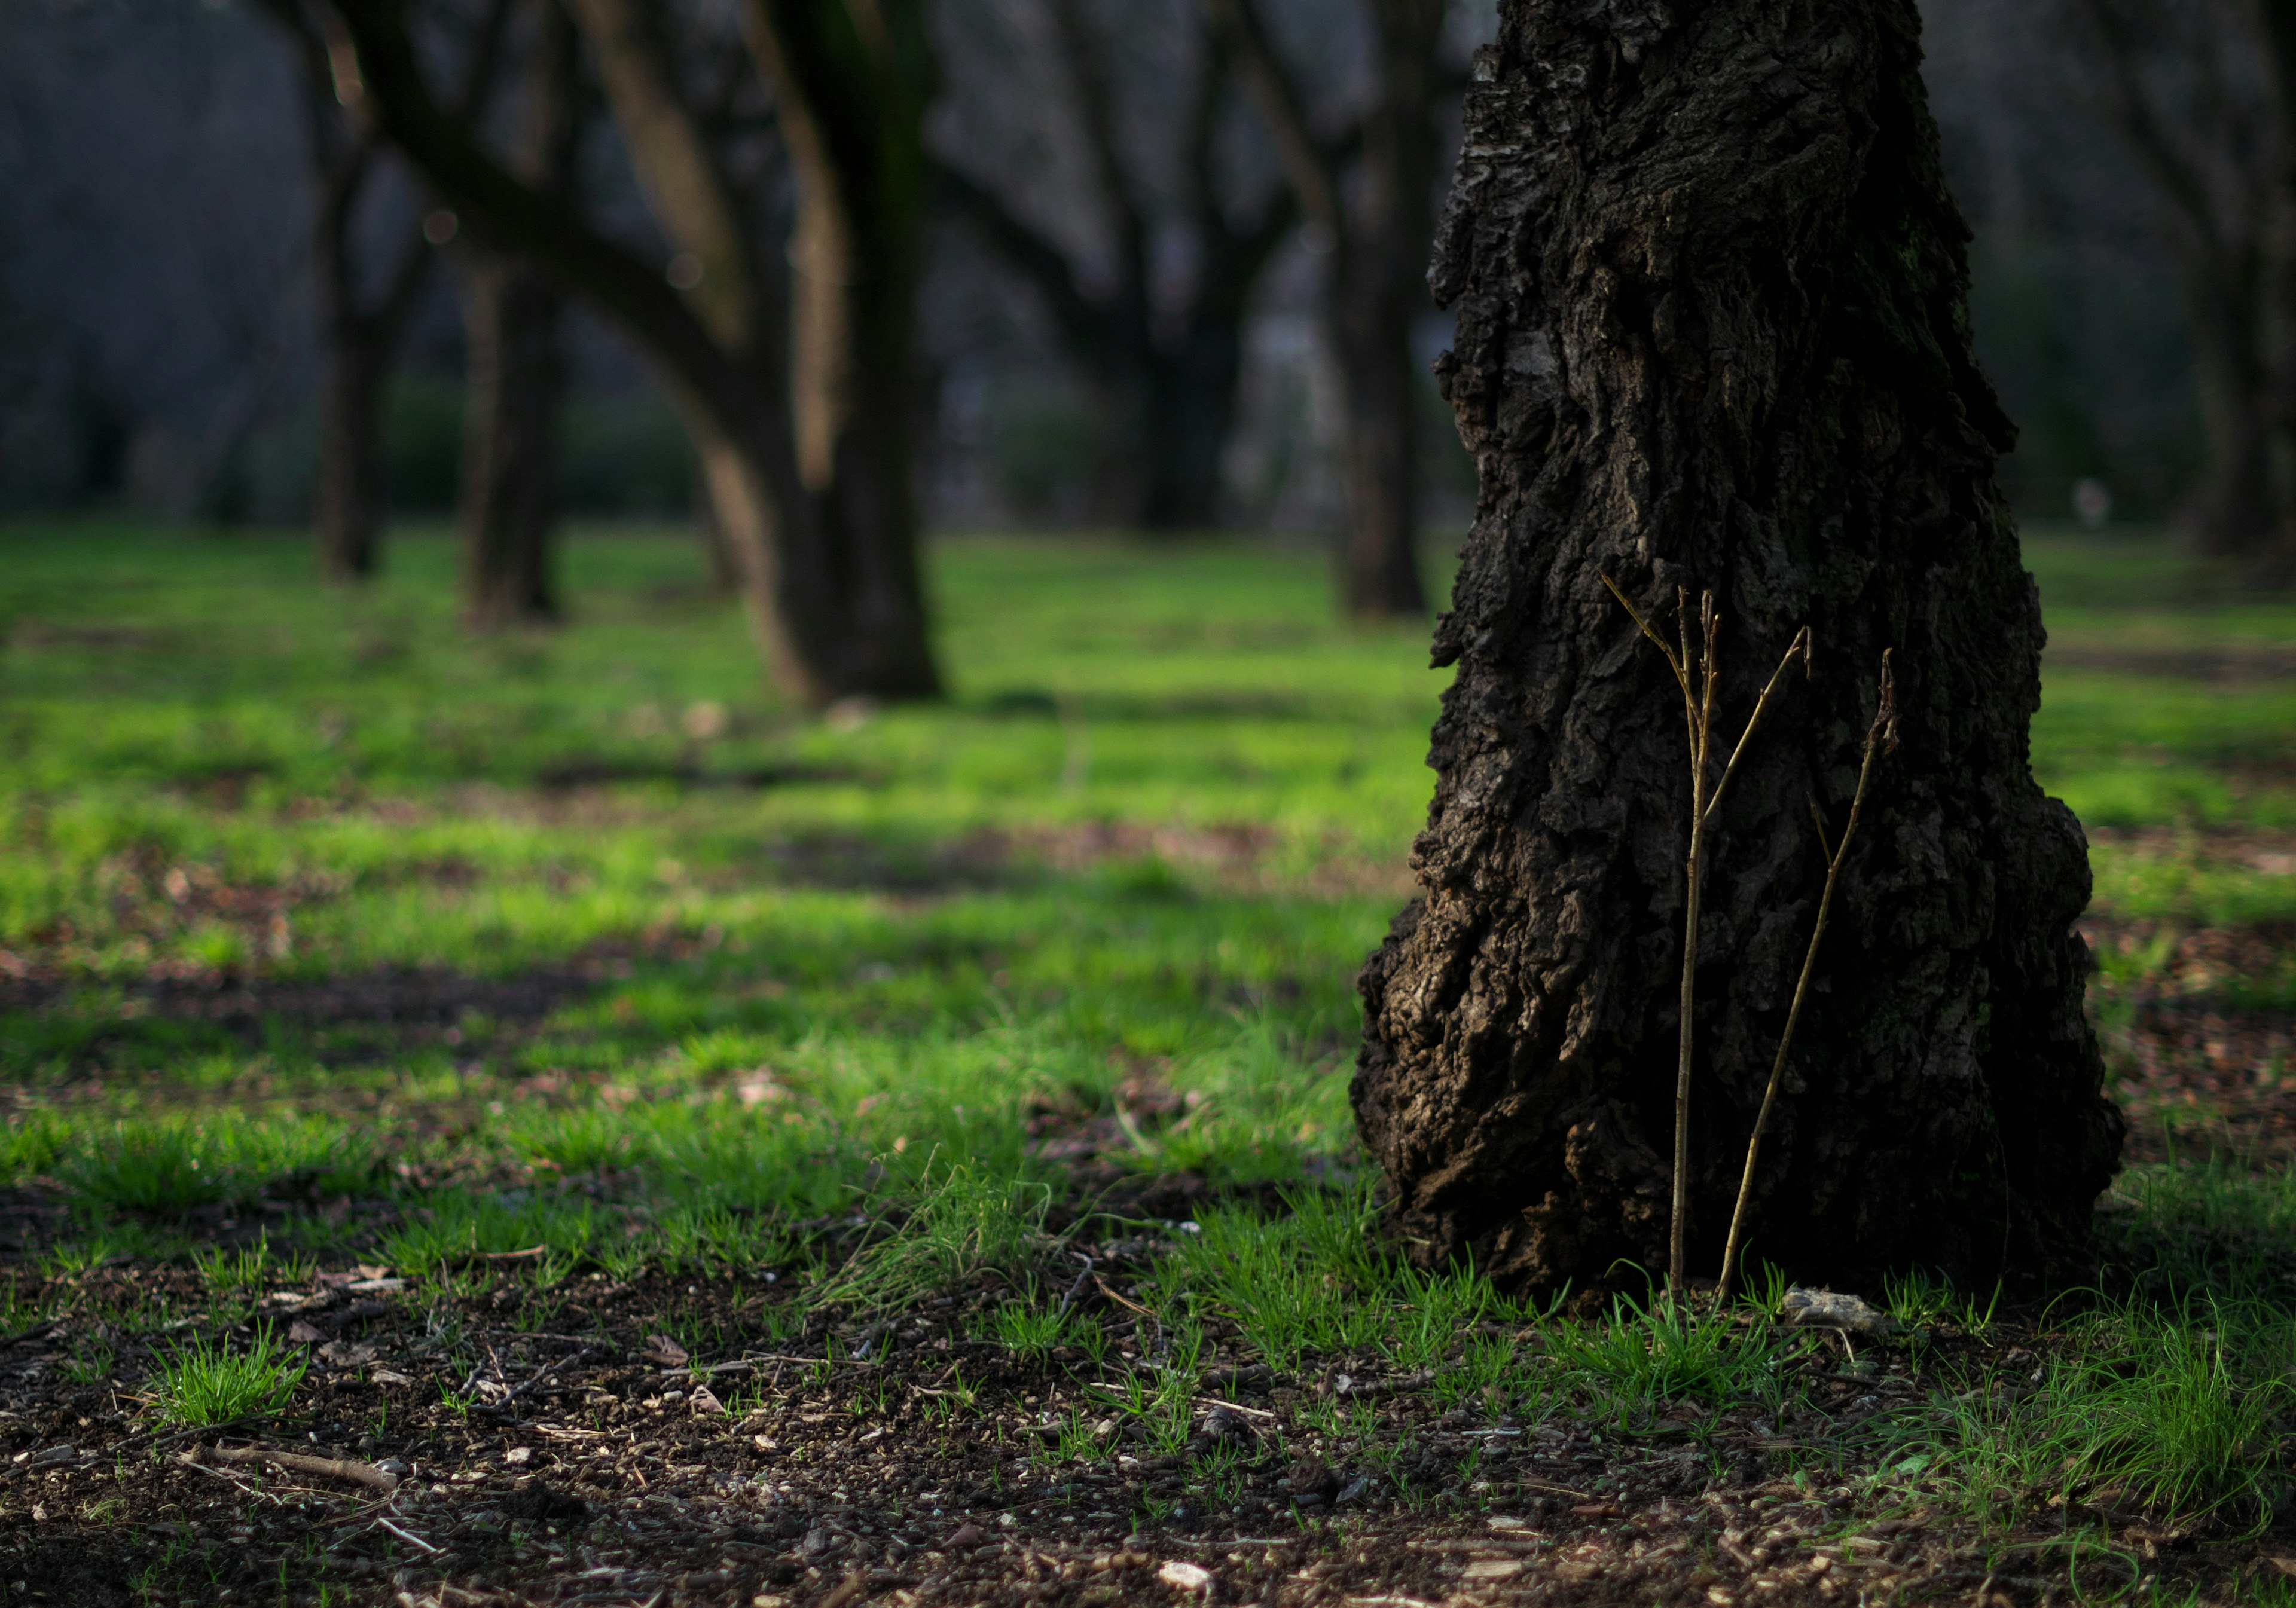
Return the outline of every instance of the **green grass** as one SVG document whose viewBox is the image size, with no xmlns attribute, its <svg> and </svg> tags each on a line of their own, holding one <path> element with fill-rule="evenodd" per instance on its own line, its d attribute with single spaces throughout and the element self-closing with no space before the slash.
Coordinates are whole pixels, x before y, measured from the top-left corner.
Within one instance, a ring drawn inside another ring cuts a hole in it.
<svg viewBox="0 0 2296 1608">
<path fill-rule="evenodd" d="M 1635 1301 L 1584 1321 L 1512 1303 L 1468 1269 L 1419 1273 L 1376 1245 L 1345 1089 L 1358 1022 L 1351 978 L 1406 893 L 1406 855 L 1431 792 L 1422 757 L 1440 685 L 1419 629 L 1356 631 L 1332 620 L 1322 559 L 1250 544 L 969 538 L 937 543 L 931 563 L 952 697 L 840 729 L 800 719 L 764 685 L 738 611 L 707 594 L 694 543 L 673 531 L 579 530 L 567 549 L 567 627 L 485 641 L 457 626 L 443 534 L 396 532 L 389 575 L 359 592 L 315 586 L 302 543 L 268 535 L 20 523 L 0 528 L 0 951 L 67 979 L 53 1008 L 0 1014 L 0 1181 L 61 1183 L 79 1215 L 43 1265 L 69 1283 L 115 1256 L 199 1261 L 211 1308 L 235 1313 L 304 1259 L 386 1261 L 441 1296 L 521 1280 L 543 1313 L 573 1275 L 786 1276 L 771 1323 L 906 1310 L 964 1288 L 995 1292 L 964 1321 L 1023 1359 L 1080 1355 L 1110 1416 L 1177 1450 L 1213 1326 L 1283 1370 L 1424 1375 L 1435 1400 L 1494 1416 L 1581 1412 L 1638 1434 L 1677 1404 L 1784 1406 L 1800 1340 Z M 1996 1522 L 2106 1490 L 2161 1509 L 2252 1518 L 2273 1496 L 2267 1426 L 2288 1409 L 2290 1177 L 2198 1163 L 2131 1171 L 2107 1204 L 2108 1286 L 2061 1311 L 2040 1379 L 1979 1379 L 1872 1431 L 1890 1447 L 1884 1478 Z M 2214 591 L 2156 543 L 2039 531 L 2028 543 L 2053 635 L 2032 744 L 2038 773 L 2095 829 L 2098 910 L 2130 923 L 2252 922 L 2296 917 L 2296 868 L 2257 854 L 2296 828 L 2296 691 L 2254 668 L 2296 647 L 2296 605 Z M 1076 1268 L 1039 1139 L 1101 1127 L 1112 1168 L 1260 1191 L 1201 1210 L 1149 1280 L 1158 1351 L 1119 1375 L 1097 1322 L 1059 1310 Z M 169 1363 L 157 1400 L 186 1424 L 275 1410 L 294 1374 L 266 1331 L 242 1351 L 200 1342 Z M 1986 1334 L 1997 1297 L 1908 1273 L 1874 1295 L 1915 1328 Z M 290 1206 L 257 1252 L 201 1251 L 199 1224 L 262 1197 Z M 2167 962 L 2161 940 L 2105 954 L 2107 1014 Z M 348 1195 L 390 1208 L 369 1238 L 310 1208 Z M 1052 1459 L 1111 1455 L 1095 1416 L 1063 1424 Z M 153 978 L 198 999 L 252 988 L 250 1014 L 175 1008 Z M 1312 1409 L 1361 1439 L 1365 1408 L 1332 1400 Z M 2260 1000 L 2296 997 L 2280 976 L 2236 982 Z"/>
<path fill-rule="evenodd" d="M 234 1350 L 222 1339 L 198 1339 L 162 1357 L 152 1391 L 153 1405 L 162 1421 L 188 1427 L 211 1427 L 272 1416 L 285 1407 L 307 1367 L 299 1352 L 275 1339 L 269 1326 L 259 1326 L 245 1349 Z"/>
</svg>

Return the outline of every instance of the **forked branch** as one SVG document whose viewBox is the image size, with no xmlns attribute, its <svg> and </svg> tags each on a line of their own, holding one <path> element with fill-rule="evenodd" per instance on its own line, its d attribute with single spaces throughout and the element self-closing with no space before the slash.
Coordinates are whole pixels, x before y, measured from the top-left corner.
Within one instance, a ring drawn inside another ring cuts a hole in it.
<svg viewBox="0 0 2296 1608">
<path fill-rule="evenodd" d="M 1790 667 L 1799 659 L 1808 673 L 1810 662 L 1808 627 L 1797 632 L 1732 749 L 1720 778 L 1709 786 L 1714 747 L 1713 714 L 1719 681 L 1718 637 L 1720 620 L 1710 591 L 1701 595 L 1698 642 L 1694 649 L 1691 638 L 1689 598 L 1685 588 L 1677 593 L 1679 649 L 1668 643 L 1608 575 L 1602 580 L 1646 637 L 1664 653 L 1683 697 L 1690 756 L 1691 792 L 1676 1098 L 1668 1289 L 1678 1297 L 1685 1283 L 1689 1110 L 1694 1040 L 1694 1000 L 1706 828 Z"/>
</svg>

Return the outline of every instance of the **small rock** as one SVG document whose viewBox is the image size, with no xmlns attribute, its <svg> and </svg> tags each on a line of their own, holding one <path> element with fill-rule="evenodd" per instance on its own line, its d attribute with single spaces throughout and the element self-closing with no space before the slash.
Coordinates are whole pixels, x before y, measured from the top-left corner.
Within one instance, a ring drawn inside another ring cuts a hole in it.
<svg viewBox="0 0 2296 1608">
<path fill-rule="evenodd" d="M 693 1410 L 699 1416 L 726 1416 L 728 1410 L 705 1384 L 697 1387 L 691 1392 L 689 1402 Z"/>
<path fill-rule="evenodd" d="M 78 1457 L 78 1449 L 72 1444 L 61 1444 L 45 1449 L 35 1455 L 30 1461 L 33 1467 L 41 1467 L 70 1461 Z"/>
<path fill-rule="evenodd" d="M 969 1522 L 961 1525 L 945 1539 L 942 1545 L 945 1550 L 962 1551 L 978 1548 L 988 1539 L 986 1533 L 977 1525 Z"/>
<path fill-rule="evenodd" d="M 1373 1492 L 1376 1483 L 1375 1478 L 1368 1473 L 1357 1477 L 1339 1491 L 1334 1500 L 1335 1506 L 1343 1506 L 1364 1500 Z"/>
<path fill-rule="evenodd" d="M 368 1375 L 369 1381 L 374 1384 L 395 1386 L 411 1386 L 416 1383 L 412 1377 L 388 1368 L 374 1368 Z"/>
<path fill-rule="evenodd" d="M 1507 1579 L 1522 1572 L 1526 1565 L 1521 1559 L 1480 1559 L 1470 1562 L 1463 1572 L 1463 1578 L 1469 1580 L 1493 1580 Z"/>
<path fill-rule="evenodd" d="M 410 1465 L 403 1459 L 395 1457 L 381 1459 L 374 1465 L 381 1473 L 403 1477 L 410 1473 Z"/>
<path fill-rule="evenodd" d="M 1157 1573 L 1160 1581 L 1176 1589 L 1193 1592 L 1208 1592 L 1214 1582 L 1214 1577 L 1210 1571 L 1197 1564 L 1172 1559 L 1161 1564 Z"/>
<path fill-rule="evenodd" d="M 533 1451 L 530 1447 L 519 1446 L 509 1449 L 504 1452 L 503 1460 L 506 1465 L 521 1465 L 529 1463 L 532 1458 Z"/>
</svg>

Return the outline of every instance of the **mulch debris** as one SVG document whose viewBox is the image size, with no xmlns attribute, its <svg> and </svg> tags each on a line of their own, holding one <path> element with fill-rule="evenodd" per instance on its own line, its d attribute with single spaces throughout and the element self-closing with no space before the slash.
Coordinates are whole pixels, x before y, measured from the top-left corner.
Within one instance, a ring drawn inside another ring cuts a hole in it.
<svg viewBox="0 0 2296 1608">
<path fill-rule="evenodd" d="M 1148 1248 L 1136 1241 L 1088 1247 L 1105 1277 L 1079 1299 L 1098 1309 L 1111 1343 L 1099 1362 L 1071 1348 L 1032 1360 L 976 1335 L 998 1291 L 955 1296 L 890 1321 L 783 1325 L 786 1284 L 586 1277 L 545 1291 L 504 1272 L 454 1298 L 365 1266 L 262 1294 L 235 1326 L 296 1326 L 308 1369 L 283 1416 L 217 1431 L 164 1427 L 142 1400 L 156 1361 L 185 1326 L 149 1318 L 210 1299 L 183 1269 L 101 1268 L 65 1286 L 20 1285 L 22 1299 L 65 1298 L 64 1318 L 27 1328 L 0 1346 L 0 1588 L 14 1602 L 732 1605 L 735 1608 L 1201 1603 L 1411 1608 L 1411 1604 L 2069 1603 L 2066 1577 L 1918 1506 L 1876 1506 L 1857 1477 L 1881 1453 L 1864 1426 L 1931 1388 L 1906 1348 L 1833 1339 L 1806 1363 L 1799 1406 L 1675 1408 L 1639 1426 L 1572 1416 L 1495 1417 L 1480 1402 L 1444 1408 L 1415 1375 L 1364 1356 L 1294 1377 L 1250 1359 L 1214 1325 L 1184 1446 L 1157 1445 L 1112 1400 L 1132 1373 L 1157 1378 L 1161 1331 L 1128 1308 Z M 2154 1528 L 2128 1514 L 2104 1515 L 2145 1572 L 2227 1588 L 2296 1553 L 2296 1535 Z M 2030 1363 L 2013 1324 L 1980 1341 L 1934 1332 L 1920 1359 Z M 1842 1473 L 1785 1478 L 1788 1451 L 1833 1448 Z"/>
</svg>

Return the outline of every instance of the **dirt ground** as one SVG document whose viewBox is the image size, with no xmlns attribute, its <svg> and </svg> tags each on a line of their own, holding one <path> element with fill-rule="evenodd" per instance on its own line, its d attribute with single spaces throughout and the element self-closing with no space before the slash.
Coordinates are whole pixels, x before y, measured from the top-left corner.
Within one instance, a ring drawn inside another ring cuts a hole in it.
<svg viewBox="0 0 2296 1608">
<path fill-rule="evenodd" d="M 787 1286 L 766 1268 L 742 1280 L 613 1280 L 594 1273 L 544 1291 L 510 1265 L 477 1269 L 452 1301 L 375 1266 L 339 1266 L 251 1299 L 243 1324 L 291 1327 L 309 1369 L 282 1416 L 223 1432 L 158 1429 L 143 1394 L 168 1333 L 113 1321 L 162 1297 L 195 1304 L 202 1286 L 186 1269 L 108 1264 L 61 1284 L 43 1280 L 22 1253 L 62 1226 L 58 1202 L 34 1191 L 0 1202 L 20 1309 L 67 1314 L 0 1336 L 0 1603 L 734 1605 L 738 1608 L 1220 1603 L 1388 1608 L 1522 1604 L 2070 1604 L 2152 1581 L 2175 1601 L 2269 1601 L 2296 1573 L 2296 1528 L 2161 1527 L 2137 1512 L 2063 1510 L 2030 1532 L 1983 1534 L 1953 1514 L 1865 1496 L 1862 1476 L 1891 1455 L 1877 1426 L 1972 1363 L 2013 1375 L 2037 1365 L 2031 1310 L 1974 1337 L 1942 1325 L 1915 1344 L 1830 1341 L 1804 1361 L 1785 1409 L 1679 1407 L 1648 1426 L 1564 1411 L 1509 1418 L 1454 1408 L 1367 1356 L 1274 1374 L 1215 1326 L 1185 1448 L 1159 1452 L 1110 1404 L 1130 1376 L 1152 1377 L 1165 1338 L 1140 1299 L 1155 1239 L 1072 1239 L 1093 1269 L 1071 1292 L 1112 1338 L 1100 1361 L 1067 1349 L 1030 1360 L 976 1333 L 1002 1289 L 965 1291 L 889 1323 L 788 1319 Z M 2296 1078 L 2280 1073 L 2296 1030 L 2286 1011 L 2234 1008 L 2219 985 L 2280 965 L 2283 935 L 2184 934 L 2166 982 L 2122 1004 L 2112 1046 L 2137 1160 L 2211 1143 L 2263 1165 L 2296 1155 Z M 2053 1539 L 2087 1522 L 2109 1525 L 2114 1547 L 2070 1570 Z M 1090 1167 L 1092 1145 L 1052 1135 L 1062 1158 Z M 1132 1207 L 1185 1212 L 1186 1189 Z M 2100 946 L 2151 935 L 2098 926 Z M 718 1335 L 689 1353 L 669 1332 Z"/>
</svg>

